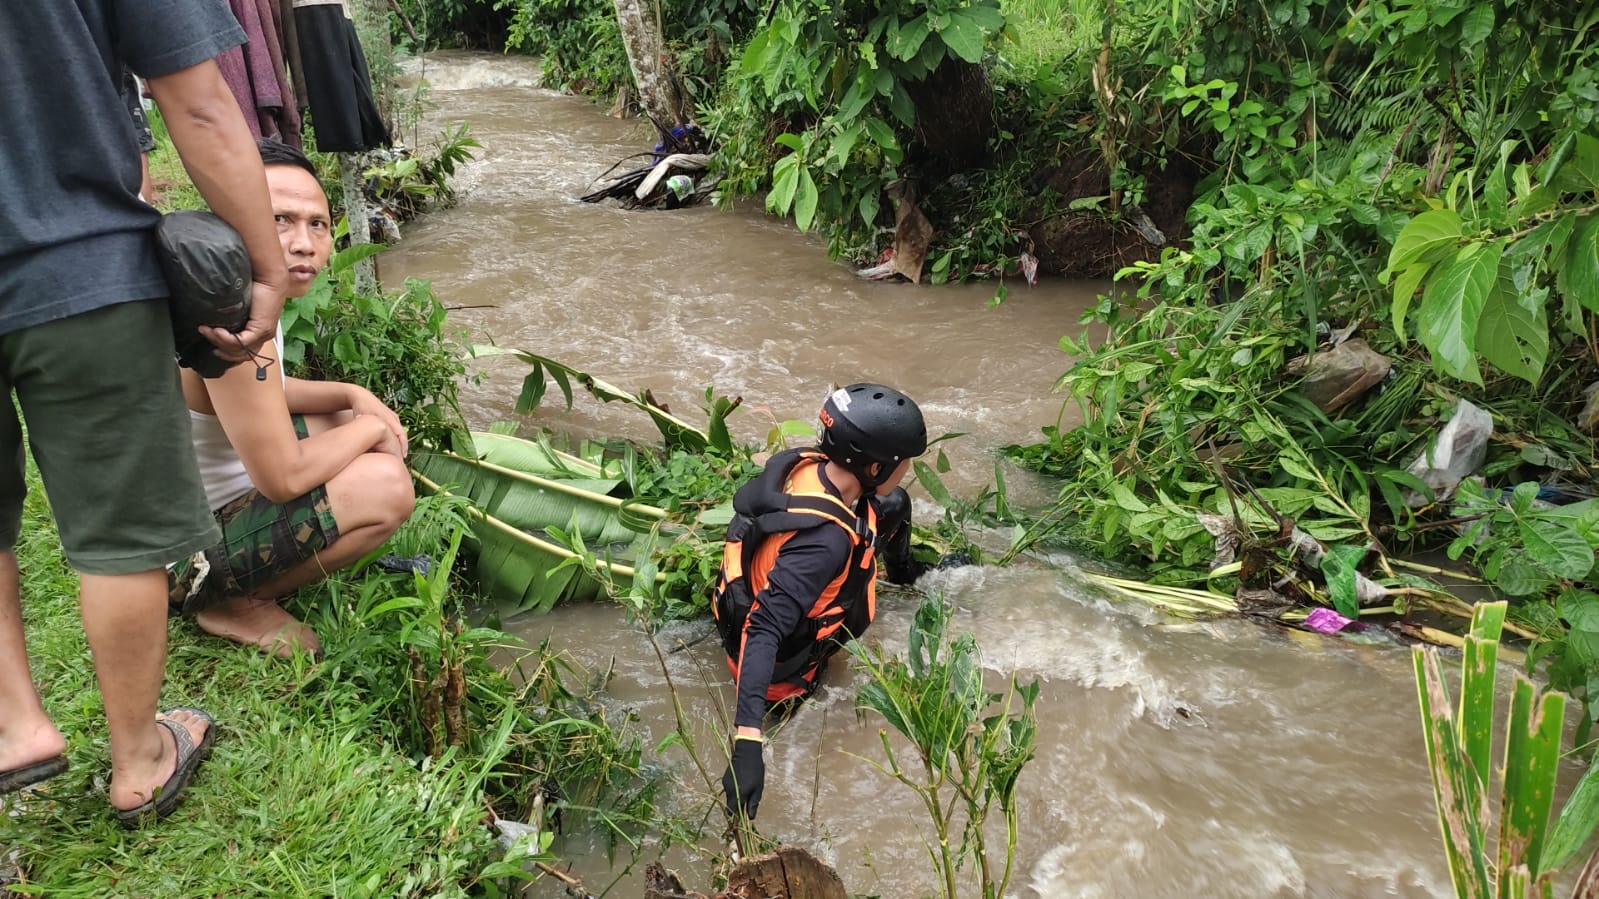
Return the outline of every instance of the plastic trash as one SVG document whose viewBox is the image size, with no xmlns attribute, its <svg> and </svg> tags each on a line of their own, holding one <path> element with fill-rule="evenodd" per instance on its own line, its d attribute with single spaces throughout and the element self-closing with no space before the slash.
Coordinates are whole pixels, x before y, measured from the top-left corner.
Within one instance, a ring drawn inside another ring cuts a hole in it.
<svg viewBox="0 0 1599 899">
<path fill-rule="evenodd" d="M 678 174 L 667 179 L 666 186 L 677 200 L 682 201 L 692 194 L 695 188 L 694 179 L 688 175 Z"/>
<path fill-rule="evenodd" d="M 1351 619 L 1345 617 L 1330 608 L 1319 607 L 1310 611 L 1304 623 L 1307 628 L 1325 634 L 1336 634 L 1353 623 Z"/>
<path fill-rule="evenodd" d="M 1440 432 L 1430 448 L 1422 453 L 1406 470 L 1424 482 L 1432 489 L 1434 496 L 1428 497 L 1414 491 L 1406 491 L 1405 502 L 1410 508 L 1418 508 L 1430 502 L 1443 502 L 1453 497 L 1461 482 L 1476 471 L 1484 462 L 1488 442 L 1493 431 L 1492 417 L 1486 412 L 1462 398 L 1459 403 L 1454 416 Z"/>
</svg>

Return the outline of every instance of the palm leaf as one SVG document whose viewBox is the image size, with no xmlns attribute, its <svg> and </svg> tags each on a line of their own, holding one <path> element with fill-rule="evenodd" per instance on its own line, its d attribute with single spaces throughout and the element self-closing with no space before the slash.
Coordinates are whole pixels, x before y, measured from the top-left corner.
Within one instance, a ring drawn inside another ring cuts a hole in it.
<svg viewBox="0 0 1599 899">
<path fill-rule="evenodd" d="M 1507 735 L 1499 843 L 1499 868 L 1503 873 L 1519 868 L 1534 872 L 1542 871 L 1541 854 L 1548 828 L 1559 766 L 1566 697 L 1557 691 L 1540 694 L 1534 684 L 1518 673 L 1514 686 Z M 1500 896 L 1508 897 L 1509 878 L 1501 878 Z"/>
<path fill-rule="evenodd" d="M 1421 715 L 1440 824 L 1453 885 L 1458 899 L 1486 899 L 1493 895 L 1486 863 L 1487 802 L 1483 799 L 1480 776 L 1473 768 L 1460 739 L 1446 686 L 1438 667 L 1436 650 L 1417 646 L 1413 651 Z"/>
</svg>

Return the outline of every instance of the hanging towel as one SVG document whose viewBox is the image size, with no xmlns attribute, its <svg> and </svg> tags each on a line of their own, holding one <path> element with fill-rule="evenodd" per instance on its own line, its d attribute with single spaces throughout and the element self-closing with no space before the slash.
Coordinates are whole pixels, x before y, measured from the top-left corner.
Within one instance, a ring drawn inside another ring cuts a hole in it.
<svg viewBox="0 0 1599 899">
<path fill-rule="evenodd" d="M 230 49 L 219 56 L 217 62 L 223 76 L 240 107 L 244 117 L 254 136 L 282 139 L 281 113 L 285 102 L 266 34 L 273 27 L 270 19 L 263 22 L 257 0 L 229 0 L 230 8 L 248 38 L 244 45 Z"/>
<path fill-rule="evenodd" d="M 391 138 L 373 97 L 369 72 L 354 26 L 344 0 L 293 0 L 294 28 L 297 38 L 304 92 L 308 100 L 317 150 L 324 152 L 361 152 L 390 144 Z"/>
<path fill-rule="evenodd" d="M 267 51 L 281 104 L 274 112 L 274 125 L 281 141 L 297 148 L 301 147 L 301 121 L 294 91 L 287 72 L 283 48 L 283 28 L 281 8 L 277 0 L 256 0 Z M 267 126 L 263 123 L 264 133 Z"/>
</svg>

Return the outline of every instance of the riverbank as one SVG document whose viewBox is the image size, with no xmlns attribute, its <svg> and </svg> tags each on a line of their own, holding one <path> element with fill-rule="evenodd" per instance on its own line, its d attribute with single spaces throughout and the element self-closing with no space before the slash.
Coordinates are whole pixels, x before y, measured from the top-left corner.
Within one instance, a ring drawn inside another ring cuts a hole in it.
<svg viewBox="0 0 1599 899">
<path fill-rule="evenodd" d="M 17 558 L 22 570 L 22 606 L 32 669 L 46 708 L 67 738 L 70 770 L 33 790 L 5 801 L 0 836 L 0 884 L 26 895 L 94 899 L 110 896 L 482 896 L 493 892 L 484 877 L 499 854 L 488 819 L 524 815 L 543 784 L 626 822 L 653 817 L 638 771 L 639 746 L 609 728 L 556 656 L 496 630 L 437 637 L 452 628 L 462 597 L 431 607 L 413 597 L 428 583 L 386 573 L 344 574 L 293 597 L 288 608 L 317 630 L 328 657 L 280 659 L 206 635 L 184 618 L 171 622 L 161 707 L 196 705 L 216 716 L 217 744 L 175 815 L 139 833 L 121 829 L 107 804 L 106 725 L 77 608 L 77 579 L 64 563 L 40 482 L 32 474 Z M 464 715 L 471 732 L 436 758 L 426 749 L 424 697 L 413 676 L 429 646 L 459 663 L 467 681 Z M 444 552 L 436 540 L 442 517 L 426 507 L 386 548 L 398 553 Z M 489 652 L 508 664 L 486 665 Z"/>
</svg>

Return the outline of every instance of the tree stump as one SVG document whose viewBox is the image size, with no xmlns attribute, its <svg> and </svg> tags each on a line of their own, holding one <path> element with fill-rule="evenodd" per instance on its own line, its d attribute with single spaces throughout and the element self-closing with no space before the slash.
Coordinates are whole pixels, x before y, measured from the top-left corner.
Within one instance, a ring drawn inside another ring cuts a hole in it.
<svg viewBox="0 0 1599 899">
<path fill-rule="evenodd" d="M 778 847 L 773 853 L 748 858 L 738 863 L 730 874 L 727 889 L 713 897 L 684 889 L 679 880 L 655 862 L 647 867 L 644 899 L 848 899 L 848 895 L 840 878 L 834 870 L 802 848 L 790 845 Z"/>
</svg>

